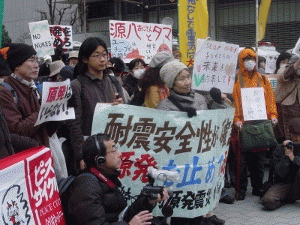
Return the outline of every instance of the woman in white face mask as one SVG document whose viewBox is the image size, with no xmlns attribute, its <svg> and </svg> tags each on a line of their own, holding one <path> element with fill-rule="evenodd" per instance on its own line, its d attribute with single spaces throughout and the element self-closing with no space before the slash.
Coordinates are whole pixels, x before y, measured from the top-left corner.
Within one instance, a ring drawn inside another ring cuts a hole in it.
<svg viewBox="0 0 300 225">
<path fill-rule="evenodd" d="M 129 96 L 132 96 L 138 87 L 138 83 L 145 71 L 146 63 L 141 59 L 133 59 L 128 65 L 129 70 L 130 72 L 125 81 L 123 86 L 126 91 L 128 92 Z"/>
</svg>

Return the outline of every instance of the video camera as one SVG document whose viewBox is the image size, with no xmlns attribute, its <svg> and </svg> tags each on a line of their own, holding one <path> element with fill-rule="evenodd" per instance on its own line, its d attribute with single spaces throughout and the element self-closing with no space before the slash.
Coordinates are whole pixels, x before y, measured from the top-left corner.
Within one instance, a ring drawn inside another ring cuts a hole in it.
<svg viewBox="0 0 300 225">
<path fill-rule="evenodd" d="M 300 148 L 300 143 L 295 143 L 291 141 L 287 143 L 285 143 L 287 144 L 282 146 L 285 147 L 289 149 L 293 149 L 294 147 L 299 148 Z"/>
<path fill-rule="evenodd" d="M 163 191 L 164 187 L 162 186 L 154 186 L 155 179 L 157 179 L 163 181 L 169 181 L 178 182 L 179 176 L 178 172 L 176 172 L 165 170 L 158 170 L 152 167 L 149 167 L 147 176 L 149 181 L 149 185 L 148 183 L 144 188 L 143 187 L 142 194 L 146 195 L 149 199 L 156 199 L 158 198 L 158 194 L 163 195 Z M 172 193 L 169 193 L 170 197 Z"/>
</svg>

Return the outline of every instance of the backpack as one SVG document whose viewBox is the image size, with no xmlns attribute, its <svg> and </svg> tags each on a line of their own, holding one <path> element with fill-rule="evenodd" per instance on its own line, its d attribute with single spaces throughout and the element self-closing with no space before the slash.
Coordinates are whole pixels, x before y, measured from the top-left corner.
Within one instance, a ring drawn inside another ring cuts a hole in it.
<svg viewBox="0 0 300 225">
<path fill-rule="evenodd" d="M 13 99 L 16 105 L 17 105 L 18 101 L 18 97 L 16 91 L 12 88 L 10 84 L 5 81 L 6 80 L 1 79 L 0 84 L 1 85 L 3 86 L 10 91 L 13 97 Z"/>
<path fill-rule="evenodd" d="M 142 106 L 145 100 L 145 92 L 139 90 L 139 87 L 135 92 L 133 96 L 133 97 L 128 104 L 130 105 L 141 106 Z"/>
</svg>

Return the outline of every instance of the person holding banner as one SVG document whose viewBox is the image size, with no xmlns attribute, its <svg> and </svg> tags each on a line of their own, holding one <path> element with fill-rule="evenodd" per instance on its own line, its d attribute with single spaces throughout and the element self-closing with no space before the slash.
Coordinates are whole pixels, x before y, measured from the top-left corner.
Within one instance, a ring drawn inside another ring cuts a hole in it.
<svg viewBox="0 0 300 225">
<path fill-rule="evenodd" d="M 262 106 L 266 108 L 267 118 L 272 121 L 272 125 L 276 125 L 278 122 L 277 117 L 278 115 L 273 90 L 272 92 L 272 87 L 268 79 L 257 72 L 256 60 L 257 56 L 252 48 L 246 48 L 239 53 L 239 70 L 237 74 L 237 80 L 234 85 L 233 94 L 235 109 L 235 115 L 234 119 L 235 129 L 232 134 L 233 146 L 238 162 L 242 167 L 236 169 L 236 190 L 237 200 L 244 200 L 246 195 L 248 180 L 247 175 L 247 171 L 249 168 L 251 183 L 253 188 L 252 195 L 261 196 L 261 191 L 264 173 L 264 161 L 261 152 L 244 152 L 242 150 L 238 133 L 243 129 L 243 125 L 246 123 L 244 119 L 245 112 L 243 112 L 242 103 L 241 89 L 245 87 L 246 88 L 262 87 L 263 89 L 266 106 Z"/>
<path fill-rule="evenodd" d="M 71 83 L 73 94 L 77 104 L 75 108 L 76 119 L 68 122 L 70 133 L 72 146 L 75 156 L 76 167 L 75 170 L 80 168 L 84 169 L 85 165 L 82 156 L 82 149 L 81 147 L 84 141 L 84 136 L 88 136 L 91 135 L 91 131 L 95 107 L 97 103 L 111 103 L 115 105 L 123 102 L 123 94 L 121 86 L 115 77 L 108 75 L 107 65 L 108 55 L 107 47 L 104 41 L 99 38 L 92 37 L 85 40 L 82 44 L 79 50 L 78 63 L 75 67 L 74 72 L 74 76 L 77 78 Z"/>
<path fill-rule="evenodd" d="M 196 110 L 207 110 L 207 104 L 205 98 L 201 95 L 195 92 L 191 89 L 192 77 L 188 70 L 186 65 L 176 60 L 173 60 L 162 67 L 160 71 L 160 77 L 164 82 L 170 89 L 170 96 L 162 101 L 157 105 L 157 109 L 165 110 L 170 111 L 181 111 L 179 104 L 183 107 L 185 111 L 187 111 L 189 116 L 196 115 Z"/>
<path fill-rule="evenodd" d="M 168 198 L 168 193 L 166 189 L 163 190 L 162 197 L 159 193 L 157 199 L 150 199 L 145 195 L 141 194 L 137 199 L 126 211 L 123 217 L 123 221 L 119 221 L 119 214 L 126 208 L 127 202 L 121 193 L 119 188 L 122 184 L 118 178 L 121 161 L 121 153 L 117 148 L 113 140 L 106 134 L 97 134 L 87 138 L 83 145 L 83 158 L 86 163 L 86 171 L 77 176 L 68 190 L 67 209 L 67 214 L 68 224 L 79 225 L 113 224 L 118 225 L 141 225 L 150 224 L 153 217 L 151 212 L 155 206 L 157 202 L 163 201 Z"/>
<path fill-rule="evenodd" d="M 38 75 L 39 70 L 38 59 L 36 52 L 33 47 L 25 44 L 12 44 L 7 53 L 7 62 L 10 68 L 13 73 L 8 77 L 3 80 L 0 86 L 0 102 L 3 108 L 3 111 L 5 115 L 10 132 L 22 136 L 29 137 L 37 141 L 41 145 L 49 146 L 49 140 L 48 136 L 50 136 L 56 131 L 57 127 L 53 126 L 53 124 L 42 124 L 38 126 L 34 126 L 37 121 L 40 107 L 41 93 L 38 91 L 34 82 Z"/>
<path fill-rule="evenodd" d="M 161 78 L 170 89 L 170 96 L 162 101 L 157 105 L 157 109 L 169 111 L 182 111 L 187 112 L 188 117 L 192 117 L 197 115 L 196 110 L 206 110 L 207 106 L 205 98 L 201 95 L 195 92 L 191 89 L 192 81 L 192 76 L 189 71 L 186 65 L 182 63 L 177 60 L 172 61 L 167 63 L 161 68 L 160 73 Z M 200 216 L 195 218 L 186 218 L 172 217 L 171 224 L 187 224 L 191 225 L 202 224 L 210 225 L 215 224 L 220 225 L 225 224 L 225 221 L 219 218 L 211 212 L 208 212 L 205 217 Z"/>
</svg>

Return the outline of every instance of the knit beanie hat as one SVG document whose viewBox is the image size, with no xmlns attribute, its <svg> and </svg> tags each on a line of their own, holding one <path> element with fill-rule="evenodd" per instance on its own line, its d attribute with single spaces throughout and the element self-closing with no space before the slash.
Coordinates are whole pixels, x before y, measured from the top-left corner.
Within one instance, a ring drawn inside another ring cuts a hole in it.
<svg viewBox="0 0 300 225">
<path fill-rule="evenodd" d="M 16 67 L 21 65 L 28 59 L 32 56 L 37 54 L 37 53 L 32 46 L 26 45 L 28 44 L 15 43 L 10 46 L 8 51 L 7 54 L 7 62 L 12 72 L 14 72 L 14 71 Z"/>
<path fill-rule="evenodd" d="M 187 69 L 187 66 L 181 62 L 177 60 L 172 60 L 174 61 L 169 62 L 162 67 L 160 71 L 160 76 L 163 82 L 170 88 L 174 87 L 173 86 L 174 81 L 176 77 L 183 69 Z"/>
<path fill-rule="evenodd" d="M 165 51 L 161 51 L 163 52 L 158 52 L 158 53 L 154 55 L 149 65 L 149 67 L 153 67 L 151 68 L 157 67 L 161 67 L 167 63 L 174 60 L 174 58 L 171 52 Z"/>
</svg>

